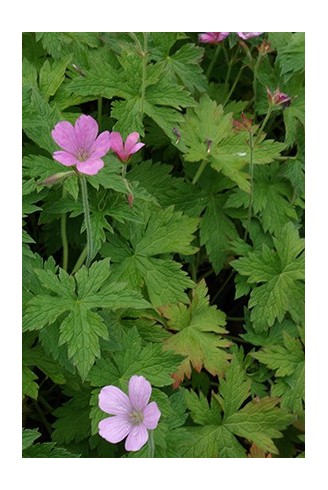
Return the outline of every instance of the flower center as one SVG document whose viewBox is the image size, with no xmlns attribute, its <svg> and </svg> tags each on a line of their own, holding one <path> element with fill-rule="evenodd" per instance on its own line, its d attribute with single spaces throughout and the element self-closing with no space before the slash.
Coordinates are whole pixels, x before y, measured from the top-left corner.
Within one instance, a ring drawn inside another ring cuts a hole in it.
<svg viewBox="0 0 328 490">
<path fill-rule="evenodd" d="M 79 151 L 78 151 L 76 156 L 78 160 L 82 162 L 87 160 L 89 156 L 88 152 L 84 149 L 79 149 Z"/>
<path fill-rule="evenodd" d="M 142 411 L 135 410 L 131 412 L 129 416 L 130 418 L 131 423 L 134 425 L 138 425 L 143 422 L 144 416 L 144 415 Z"/>
</svg>

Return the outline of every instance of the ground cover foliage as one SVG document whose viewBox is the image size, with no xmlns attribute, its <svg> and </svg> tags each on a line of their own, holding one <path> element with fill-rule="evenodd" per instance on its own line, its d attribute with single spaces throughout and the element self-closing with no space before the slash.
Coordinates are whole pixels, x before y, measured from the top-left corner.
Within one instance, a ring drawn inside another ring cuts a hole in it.
<svg viewBox="0 0 328 490">
<path fill-rule="evenodd" d="M 233 32 L 218 42 L 202 42 L 197 33 L 39 33 L 23 33 L 23 357 L 22 374 L 23 404 L 23 458 L 91 458 L 150 457 L 163 458 L 285 458 L 304 457 L 304 154 L 304 33 L 278 32 L 242 37 Z M 144 145 L 124 164 L 111 149 L 103 159 L 105 166 L 95 175 L 86 175 L 90 220 L 85 213 L 80 174 L 52 159 L 58 148 L 50 133 L 59 121 L 75 122 L 82 113 L 94 117 L 101 131 L 119 132 L 124 140 L 135 131 Z M 152 385 L 152 397 L 162 414 L 153 433 L 153 453 L 146 443 L 139 451 L 126 451 L 123 442 L 113 444 L 100 437 L 98 423 L 107 416 L 98 405 L 100 389 L 111 384 L 125 391 L 133 375 L 145 377 Z M 92 255 L 87 247 L 91 229 Z"/>
</svg>

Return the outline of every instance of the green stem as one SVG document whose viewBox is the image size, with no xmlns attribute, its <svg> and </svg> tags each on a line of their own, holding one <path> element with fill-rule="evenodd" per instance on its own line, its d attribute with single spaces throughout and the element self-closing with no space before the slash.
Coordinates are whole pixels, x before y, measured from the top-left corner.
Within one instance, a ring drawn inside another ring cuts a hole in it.
<svg viewBox="0 0 328 490">
<path fill-rule="evenodd" d="M 76 273 L 80 268 L 83 264 L 87 256 L 87 253 L 88 249 L 87 245 L 86 245 L 80 255 L 72 271 L 72 274 Z"/>
<path fill-rule="evenodd" d="M 245 67 L 245 66 L 246 65 L 242 66 L 238 73 L 230 90 L 229 93 L 226 98 L 223 104 L 223 106 L 225 106 L 229 100 L 231 96 L 234 91 L 236 86 Z"/>
<path fill-rule="evenodd" d="M 63 252 L 62 267 L 65 271 L 67 271 L 68 263 L 68 243 L 66 226 L 67 222 L 67 215 L 68 214 L 64 213 L 61 216 L 61 236 Z M 66 194 L 67 193 L 65 188 L 63 186 L 62 197 L 65 198 Z"/>
<path fill-rule="evenodd" d="M 103 100 L 101 96 L 99 96 L 98 99 L 97 116 L 97 120 L 99 129 L 99 133 L 101 131 L 102 123 L 102 112 Z"/>
<path fill-rule="evenodd" d="M 244 317 L 233 317 L 228 316 L 226 317 L 227 321 L 232 321 L 237 322 L 244 321 Z"/>
<path fill-rule="evenodd" d="M 214 296 L 212 300 L 211 299 L 211 304 L 213 304 L 218 297 L 219 297 L 221 293 L 225 288 L 230 281 L 233 276 L 235 271 L 233 270 L 232 270 L 227 278 L 223 284 Z"/>
<path fill-rule="evenodd" d="M 149 433 L 148 448 L 148 457 L 150 458 L 154 458 L 155 447 L 154 442 L 153 436 L 153 432 L 154 431 L 150 430 L 147 432 Z"/>
<path fill-rule="evenodd" d="M 226 334 L 224 338 L 228 338 L 226 339 L 231 340 L 235 342 L 239 342 L 245 344 L 249 344 L 249 342 L 241 338 L 236 336 L 227 335 Z"/>
<path fill-rule="evenodd" d="M 93 257 L 93 248 L 92 231 L 91 226 L 90 211 L 88 198 L 87 183 L 86 178 L 82 175 L 80 175 L 81 188 L 84 213 L 85 225 L 87 237 L 87 252 L 86 267 L 89 268 L 91 261 Z"/>
<path fill-rule="evenodd" d="M 256 145 L 259 140 L 264 129 L 271 115 L 272 109 L 271 105 L 270 107 L 269 105 L 268 111 L 262 123 L 258 132 L 258 134 L 255 140 L 254 145 Z"/>
<path fill-rule="evenodd" d="M 220 44 L 218 44 L 215 51 L 210 64 L 207 69 L 206 73 L 206 77 L 209 79 L 212 72 L 214 66 L 217 60 L 222 45 Z"/>
<path fill-rule="evenodd" d="M 262 57 L 259 53 L 254 66 L 253 75 L 253 85 L 254 101 L 254 105 L 256 104 L 257 98 L 257 74 L 258 70 Z"/>
<path fill-rule="evenodd" d="M 246 241 L 248 235 L 251 222 L 252 215 L 253 197 L 253 176 L 254 172 L 253 155 L 253 147 L 254 149 L 253 140 L 253 135 L 251 131 L 249 133 L 250 138 L 249 142 L 250 152 L 249 169 L 250 177 L 250 196 L 249 201 L 248 212 L 247 223 L 243 240 Z"/>
<path fill-rule="evenodd" d="M 141 118 L 143 117 L 144 109 L 145 94 L 146 88 L 146 79 L 147 61 L 148 51 L 147 53 L 148 45 L 148 34 L 146 31 L 144 34 L 143 32 L 144 42 L 144 46 L 142 52 L 142 74 L 141 95 L 141 105 L 140 110 L 141 114 Z"/>
<path fill-rule="evenodd" d="M 199 167 L 193 179 L 192 184 L 195 185 L 199 179 L 205 168 L 207 163 L 207 160 L 203 160 L 203 161 Z"/>
<path fill-rule="evenodd" d="M 32 399 L 32 403 L 35 410 L 38 416 L 40 421 L 41 421 L 49 435 L 50 437 L 52 434 L 52 432 L 51 427 L 46 418 L 42 410 L 39 405 L 36 401 Z"/>
</svg>

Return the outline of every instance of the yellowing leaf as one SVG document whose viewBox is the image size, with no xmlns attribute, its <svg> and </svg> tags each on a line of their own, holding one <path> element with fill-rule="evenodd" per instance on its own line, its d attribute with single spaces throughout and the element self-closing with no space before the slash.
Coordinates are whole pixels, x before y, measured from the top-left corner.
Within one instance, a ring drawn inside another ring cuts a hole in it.
<svg viewBox="0 0 328 490">
<path fill-rule="evenodd" d="M 225 324 L 225 314 L 214 306 L 210 306 L 205 282 L 203 279 L 196 287 L 189 305 L 180 304 L 171 306 L 163 307 L 160 310 L 164 317 L 168 318 L 168 328 L 177 332 L 164 342 L 165 350 L 171 350 L 186 357 L 178 369 L 173 376 L 175 380 L 175 386 L 178 386 L 183 380 L 185 376 L 190 379 L 192 367 L 199 372 L 203 367 L 213 375 L 218 375 L 223 373 L 228 364 L 228 359 L 231 357 L 225 349 L 231 344 L 221 335 L 227 332 L 223 327 Z"/>
</svg>

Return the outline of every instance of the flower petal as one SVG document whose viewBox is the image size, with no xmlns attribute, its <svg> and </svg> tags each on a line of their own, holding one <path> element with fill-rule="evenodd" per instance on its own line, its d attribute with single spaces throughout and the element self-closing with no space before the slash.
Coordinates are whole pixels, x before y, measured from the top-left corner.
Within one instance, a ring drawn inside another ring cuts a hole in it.
<svg viewBox="0 0 328 490">
<path fill-rule="evenodd" d="M 130 377 L 129 386 L 129 397 L 132 404 L 135 409 L 140 410 L 144 410 L 146 407 L 150 398 L 152 389 L 150 383 L 142 376 L 135 376 Z"/>
<path fill-rule="evenodd" d="M 129 152 L 129 155 L 136 153 L 140 149 L 144 146 L 146 145 L 143 143 L 138 143 L 136 144 L 135 144 Z"/>
<path fill-rule="evenodd" d="M 150 402 L 144 410 L 144 416 L 143 423 L 147 429 L 151 429 L 152 430 L 156 428 L 158 424 L 159 419 L 161 415 L 161 413 L 158 407 L 156 402 Z"/>
<path fill-rule="evenodd" d="M 51 133 L 52 137 L 56 143 L 58 145 L 64 150 L 70 153 L 75 154 L 77 150 L 77 147 L 74 127 L 67 121 L 62 121 L 57 123 Z"/>
<path fill-rule="evenodd" d="M 199 34 L 199 41 L 204 43 L 217 44 L 223 41 L 230 33 L 228 32 L 209 32 L 205 33 Z"/>
<path fill-rule="evenodd" d="M 127 415 L 131 412 L 132 408 L 131 403 L 127 395 L 122 391 L 118 387 L 110 385 L 102 388 L 99 394 L 99 406 L 101 410 L 107 413 L 115 415 Z"/>
<path fill-rule="evenodd" d="M 75 165 L 78 161 L 76 157 L 70 153 L 69 153 L 65 151 L 57 151 L 53 153 L 53 158 L 57 161 L 66 166 L 70 166 Z"/>
<path fill-rule="evenodd" d="M 97 138 L 93 144 L 91 150 L 91 155 L 92 159 L 96 159 L 104 156 L 109 150 L 111 146 L 110 138 L 110 134 L 109 131 L 103 131 Z"/>
<path fill-rule="evenodd" d="M 113 151 L 119 155 L 123 152 L 123 142 L 121 134 L 118 132 L 111 132 L 110 134 L 110 138 L 111 148 Z"/>
<path fill-rule="evenodd" d="M 133 427 L 131 431 L 130 431 L 125 443 L 125 449 L 128 451 L 137 451 L 147 442 L 148 438 L 148 433 L 146 427 L 142 424 Z"/>
<path fill-rule="evenodd" d="M 112 443 L 116 443 L 122 441 L 129 433 L 133 428 L 132 424 L 129 422 L 128 418 L 121 415 L 115 415 L 115 416 L 107 418 L 101 421 L 98 426 L 100 436 Z"/>
<path fill-rule="evenodd" d="M 237 32 L 238 35 L 241 39 L 246 40 L 260 35 L 264 33 L 262 32 Z"/>
<path fill-rule="evenodd" d="M 96 139 L 98 131 L 98 125 L 96 121 L 93 117 L 85 115 L 81 115 L 75 122 L 75 132 L 77 145 L 79 150 L 84 150 L 89 152 Z"/>
<path fill-rule="evenodd" d="M 129 154 L 133 153 L 135 152 L 132 152 L 133 147 L 135 146 L 140 136 L 138 132 L 134 132 L 130 134 L 129 134 L 126 140 L 124 147 L 125 151 Z"/>
<path fill-rule="evenodd" d="M 104 167 L 104 163 L 103 160 L 99 159 L 91 160 L 93 159 L 89 159 L 87 160 L 82 162 L 78 162 L 76 166 L 79 172 L 80 172 L 87 175 L 93 175 L 97 174 L 99 170 L 100 170 Z"/>
</svg>

